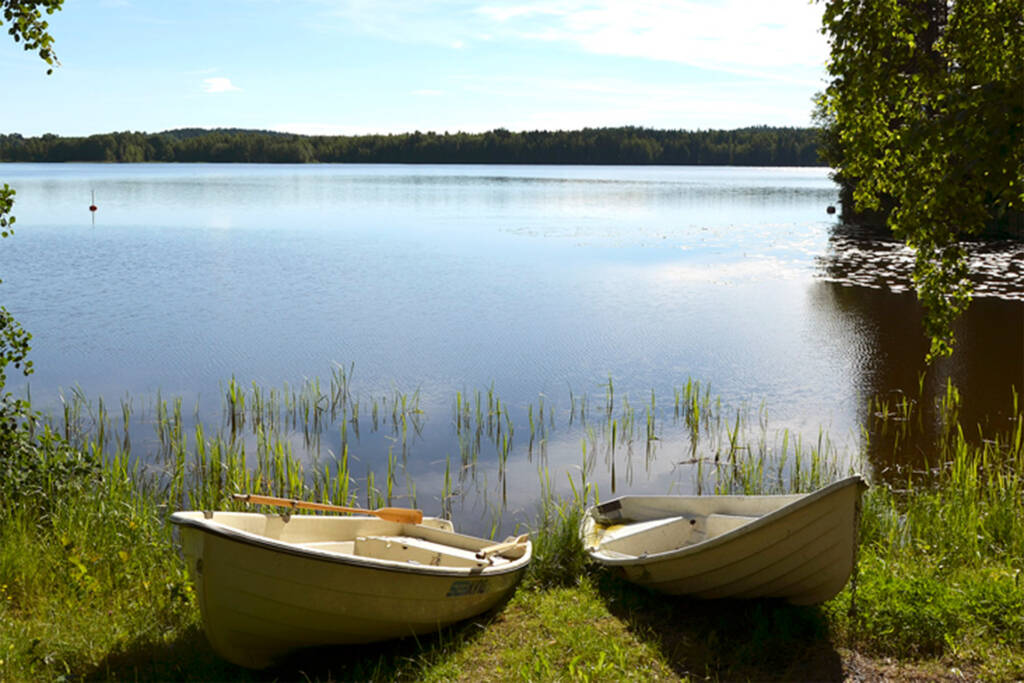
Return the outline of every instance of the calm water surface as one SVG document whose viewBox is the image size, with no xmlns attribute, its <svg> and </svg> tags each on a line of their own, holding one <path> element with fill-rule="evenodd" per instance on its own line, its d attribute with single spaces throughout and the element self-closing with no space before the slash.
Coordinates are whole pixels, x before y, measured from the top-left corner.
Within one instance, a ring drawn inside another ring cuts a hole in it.
<svg viewBox="0 0 1024 683">
<path fill-rule="evenodd" d="M 219 419 L 224 386 L 230 378 L 271 388 L 330 376 L 333 364 L 354 365 L 353 387 L 363 395 L 419 391 L 426 427 L 416 448 L 418 477 L 432 477 L 449 454 L 454 394 L 491 388 L 516 412 L 540 396 L 567 415 L 571 393 L 603 398 L 610 376 L 618 396 L 646 405 L 653 389 L 668 411 L 674 389 L 691 378 L 709 385 L 725 406 L 761 408 L 773 427 L 816 437 L 820 428 L 855 451 L 868 395 L 917 387 L 924 350 L 917 306 L 898 270 L 906 258 L 894 245 L 868 246 L 847 240 L 824 209 L 838 197 L 825 169 L 429 166 L 352 165 L 344 166 L 6 164 L 0 170 L 17 191 L 17 234 L 0 248 L 1 300 L 34 336 L 31 393 L 35 404 L 56 410 L 61 392 L 77 386 L 89 397 L 152 399 L 160 391 Z M 1019 248 L 1009 245 L 982 256 L 991 276 L 961 327 L 962 347 L 924 380 L 934 392 L 951 376 L 960 384 L 968 410 L 981 418 L 1008 411 L 1011 386 L 1024 387 L 1024 275 Z M 662 469 L 631 484 L 640 491 L 690 487 L 671 454 Z M 389 446 L 366 438 L 359 458 L 374 468 Z M 579 435 L 564 444 L 564 467 L 579 461 Z M 526 467 L 522 486 L 536 489 L 536 469 Z M 94 224 L 87 208 L 93 190 L 99 207 Z M 417 479 L 422 492 L 437 487 Z"/>
</svg>

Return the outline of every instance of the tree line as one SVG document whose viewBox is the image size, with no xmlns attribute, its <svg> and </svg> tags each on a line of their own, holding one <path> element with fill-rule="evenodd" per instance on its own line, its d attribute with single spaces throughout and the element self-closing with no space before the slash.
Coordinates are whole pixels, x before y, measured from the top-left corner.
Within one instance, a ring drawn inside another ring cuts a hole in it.
<svg viewBox="0 0 1024 683">
<path fill-rule="evenodd" d="M 0 135 L 0 162 L 196 162 L 297 163 L 453 163 L 532 164 L 606 164 L 808 166 L 820 165 L 817 128 L 753 127 L 731 130 L 664 130 L 630 127 L 559 131 L 512 132 L 502 128 L 482 133 L 449 133 L 417 132 L 402 134 L 350 136 L 310 136 L 253 130 L 227 129 L 180 129 L 157 133 L 115 132 L 84 137 Z"/>
</svg>

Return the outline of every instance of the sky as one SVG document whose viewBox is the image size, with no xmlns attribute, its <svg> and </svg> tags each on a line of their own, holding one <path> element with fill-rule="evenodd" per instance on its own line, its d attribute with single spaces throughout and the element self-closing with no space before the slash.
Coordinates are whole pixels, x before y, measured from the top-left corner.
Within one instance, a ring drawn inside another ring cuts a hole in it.
<svg viewBox="0 0 1024 683">
<path fill-rule="evenodd" d="M 556 130 L 628 125 L 668 129 L 728 129 L 751 125 L 809 126 L 813 95 L 824 87 L 827 42 L 819 30 L 823 5 L 805 0 L 190 0 L 65 0 L 64 9 L 48 19 L 61 65 L 48 77 L 45 63 L 0 32 L 0 133 L 80 135 L 126 130 L 152 132 L 185 127 L 229 127 L 340 135 L 421 131 Z"/>
</svg>

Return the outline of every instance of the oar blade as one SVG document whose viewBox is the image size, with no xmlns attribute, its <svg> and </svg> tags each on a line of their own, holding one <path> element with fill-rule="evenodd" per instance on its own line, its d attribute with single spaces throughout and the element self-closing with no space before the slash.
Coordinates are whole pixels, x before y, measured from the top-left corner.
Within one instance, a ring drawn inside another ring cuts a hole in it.
<svg viewBox="0 0 1024 683">
<path fill-rule="evenodd" d="M 423 512 L 417 509 L 401 508 L 379 508 L 371 512 L 382 519 L 401 523 L 420 524 L 423 519 Z"/>
</svg>

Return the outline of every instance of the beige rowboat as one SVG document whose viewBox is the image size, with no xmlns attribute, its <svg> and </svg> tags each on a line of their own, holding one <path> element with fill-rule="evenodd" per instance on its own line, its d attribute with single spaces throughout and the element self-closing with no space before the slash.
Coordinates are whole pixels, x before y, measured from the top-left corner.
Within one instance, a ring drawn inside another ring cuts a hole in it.
<svg viewBox="0 0 1024 683">
<path fill-rule="evenodd" d="M 625 496 L 588 509 L 580 528 L 586 552 L 595 562 L 617 569 L 626 580 L 669 594 L 709 598 L 781 598 L 796 604 L 815 604 L 829 599 L 843 589 L 854 567 L 859 499 L 867 484 L 856 474 L 806 495 Z"/>
<path fill-rule="evenodd" d="M 495 547 L 487 540 L 453 532 L 449 521 L 427 518 L 420 524 L 399 523 L 372 517 L 321 516 L 189 511 L 172 514 L 171 521 L 179 526 L 183 553 L 196 588 L 206 634 L 214 650 L 228 661 L 251 668 L 264 668 L 291 651 L 310 646 L 364 643 L 433 632 L 493 608 L 511 593 L 530 561 L 532 548 L 526 537 Z"/>
</svg>

